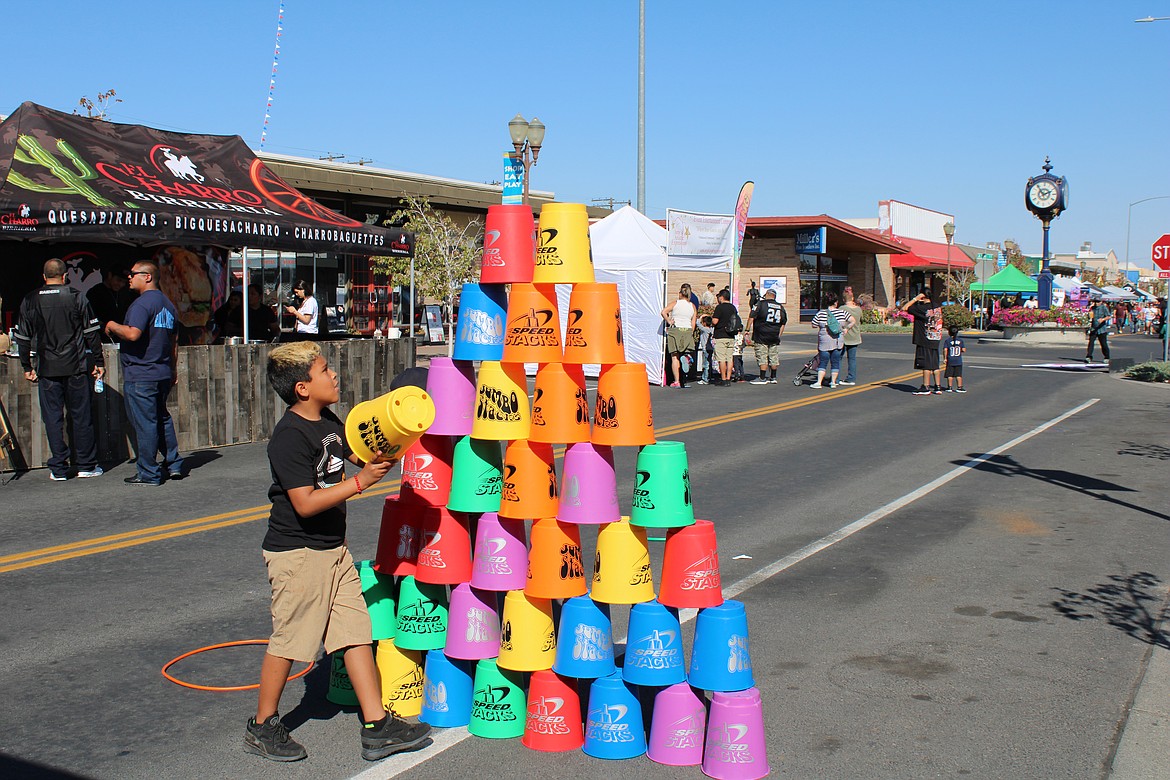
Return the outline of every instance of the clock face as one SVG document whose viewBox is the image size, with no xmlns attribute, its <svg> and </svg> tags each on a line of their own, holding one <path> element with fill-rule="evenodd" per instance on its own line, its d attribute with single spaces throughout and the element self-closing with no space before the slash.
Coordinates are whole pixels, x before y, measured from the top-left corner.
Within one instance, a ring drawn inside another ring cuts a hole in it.
<svg viewBox="0 0 1170 780">
<path fill-rule="evenodd" d="M 1058 196 L 1057 183 L 1044 180 L 1035 183 L 1028 189 L 1028 198 L 1030 203 L 1037 208 L 1042 209 L 1050 208 L 1056 203 Z"/>
</svg>

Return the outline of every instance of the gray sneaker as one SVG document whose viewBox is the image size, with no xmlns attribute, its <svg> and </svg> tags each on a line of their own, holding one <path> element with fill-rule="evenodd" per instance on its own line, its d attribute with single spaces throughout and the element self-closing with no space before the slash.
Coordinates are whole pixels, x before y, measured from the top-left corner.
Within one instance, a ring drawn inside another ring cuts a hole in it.
<svg viewBox="0 0 1170 780">
<path fill-rule="evenodd" d="M 387 712 L 386 717 L 379 723 L 363 724 L 361 730 L 362 758 L 369 761 L 375 761 L 395 753 L 412 750 L 420 746 L 429 739 L 431 727 L 423 723 L 411 723 Z"/>
<path fill-rule="evenodd" d="M 244 748 L 246 752 L 252 753 L 273 761 L 288 762 L 300 760 L 307 757 L 307 752 L 303 746 L 292 738 L 288 730 L 281 721 L 279 714 L 274 714 L 262 723 L 258 725 L 253 717 L 248 720 L 244 737 Z"/>
<path fill-rule="evenodd" d="M 92 478 L 101 476 L 104 472 L 101 466 L 96 466 L 90 470 L 80 470 L 77 476 L 80 478 Z"/>
</svg>

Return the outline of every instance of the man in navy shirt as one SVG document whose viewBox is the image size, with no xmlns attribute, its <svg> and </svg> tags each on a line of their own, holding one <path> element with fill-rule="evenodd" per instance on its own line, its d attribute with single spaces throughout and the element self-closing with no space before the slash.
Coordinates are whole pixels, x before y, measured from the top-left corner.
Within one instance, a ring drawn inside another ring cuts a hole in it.
<svg viewBox="0 0 1170 780">
<path fill-rule="evenodd" d="M 105 331 L 122 342 L 120 353 L 126 409 L 134 428 L 137 446 L 137 475 L 123 480 L 129 484 L 160 485 L 163 480 L 163 472 L 155 457 L 156 452 L 162 452 L 168 476 L 172 479 L 183 479 L 183 460 L 179 452 L 173 421 L 166 406 L 167 397 L 177 380 L 175 372 L 177 311 L 171 301 L 158 289 L 158 265 L 147 260 L 135 263 L 129 275 L 129 286 L 140 295 L 129 307 L 124 325 L 109 321 Z"/>
</svg>

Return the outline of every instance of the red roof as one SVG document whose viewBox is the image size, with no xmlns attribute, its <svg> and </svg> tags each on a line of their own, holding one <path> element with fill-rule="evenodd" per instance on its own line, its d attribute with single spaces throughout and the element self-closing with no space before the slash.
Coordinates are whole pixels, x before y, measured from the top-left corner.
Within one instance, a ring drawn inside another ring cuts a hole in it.
<svg viewBox="0 0 1170 780">
<path fill-rule="evenodd" d="M 947 268 L 948 244 L 895 236 L 894 241 L 905 246 L 907 251 L 904 255 L 891 255 L 890 262 L 891 268 Z M 950 249 L 950 268 L 973 268 L 975 264 L 962 250 L 952 245 Z"/>
</svg>

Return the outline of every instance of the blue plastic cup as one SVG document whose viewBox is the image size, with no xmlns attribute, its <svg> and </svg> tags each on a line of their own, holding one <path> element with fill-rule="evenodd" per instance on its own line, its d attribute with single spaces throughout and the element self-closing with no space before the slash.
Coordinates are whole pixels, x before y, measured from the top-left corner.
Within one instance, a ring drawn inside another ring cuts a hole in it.
<svg viewBox="0 0 1170 780">
<path fill-rule="evenodd" d="M 626 649 L 622 669 L 623 680 L 636 685 L 665 687 L 684 682 L 686 678 L 681 627 L 677 610 L 664 606 L 655 600 L 634 605 L 630 613 Z"/>
<path fill-rule="evenodd" d="M 610 760 L 617 760 L 633 758 L 645 753 L 647 748 L 641 706 L 637 697 L 617 673 L 593 681 L 590 688 L 583 752 L 593 757 Z"/>
<path fill-rule="evenodd" d="M 473 679 L 470 663 L 451 659 L 438 650 L 429 650 L 426 656 L 424 680 L 424 698 L 419 719 L 433 726 L 444 728 L 466 726 L 470 722 L 473 694 Z"/>
<path fill-rule="evenodd" d="M 690 665 L 687 680 L 693 687 L 718 692 L 732 692 L 745 690 L 754 686 L 749 644 L 746 610 L 741 601 L 728 600 L 721 605 L 700 610 L 697 617 Z"/>
<path fill-rule="evenodd" d="M 465 283 L 462 288 L 453 354 L 453 360 L 482 361 L 501 361 L 503 356 L 507 302 L 507 298 L 504 285 L 482 285 L 474 283 Z"/>
<path fill-rule="evenodd" d="M 577 678 L 598 678 L 608 676 L 616 672 L 609 605 L 596 603 L 588 596 L 579 596 L 567 600 L 562 607 L 558 632 L 556 658 L 552 668 L 557 674 Z"/>
</svg>

